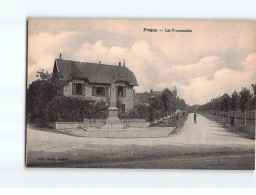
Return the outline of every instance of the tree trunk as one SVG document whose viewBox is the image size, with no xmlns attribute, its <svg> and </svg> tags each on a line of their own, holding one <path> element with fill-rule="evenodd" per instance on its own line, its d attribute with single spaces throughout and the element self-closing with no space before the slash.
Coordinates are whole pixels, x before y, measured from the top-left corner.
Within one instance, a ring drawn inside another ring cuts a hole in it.
<svg viewBox="0 0 256 195">
<path fill-rule="evenodd" d="M 168 125 L 168 110 L 167 112 L 167 127 Z"/>
<path fill-rule="evenodd" d="M 235 111 L 235 126 L 236 124 L 236 109 Z"/>
<path fill-rule="evenodd" d="M 244 111 L 244 121 L 245 123 L 244 123 L 246 127 L 246 109 Z"/>
</svg>

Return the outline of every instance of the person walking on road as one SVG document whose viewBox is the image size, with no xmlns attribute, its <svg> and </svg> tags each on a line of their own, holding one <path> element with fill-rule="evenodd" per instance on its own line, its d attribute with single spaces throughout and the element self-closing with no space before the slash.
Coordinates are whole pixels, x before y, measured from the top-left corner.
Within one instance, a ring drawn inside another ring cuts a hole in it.
<svg viewBox="0 0 256 195">
<path fill-rule="evenodd" d="M 195 125 L 197 122 L 196 117 L 197 119 L 197 115 L 198 114 L 194 113 L 194 121 Z"/>
</svg>

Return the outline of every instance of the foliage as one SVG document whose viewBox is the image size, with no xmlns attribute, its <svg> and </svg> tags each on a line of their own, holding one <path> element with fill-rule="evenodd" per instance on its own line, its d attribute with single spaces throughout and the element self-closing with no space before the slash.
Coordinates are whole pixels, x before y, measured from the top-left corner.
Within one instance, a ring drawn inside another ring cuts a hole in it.
<svg viewBox="0 0 256 195">
<path fill-rule="evenodd" d="M 54 74 L 50 74 L 46 71 L 44 69 L 40 69 L 37 73 L 36 75 L 38 79 L 30 84 L 27 90 L 26 97 L 26 101 L 27 105 L 26 109 L 27 113 L 27 116 L 30 116 L 30 120 L 34 122 L 38 122 L 41 126 L 46 126 L 48 121 L 47 110 L 47 106 L 53 98 L 54 96 L 58 95 L 62 95 L 62 88 L 65 84 L 65 82 L 61 81 L 58 79 L 58 75 Z"/>
<path fill-rule="evenodd" d="M 179 108 L 181 110 L 186 110 L 187 108 L 187 107 L 186 103 L 184 99 L 180 99 Z"/>
<path fill-rule="evenodd" d="M 118 117 L 121 119 L 145 119 L 147 122 L 149 119 L 149 107 L 144 105 L 135 105 L 133 109 L 132 109 L 128 112 L 119 112 Z"/>
<path fill-rule="evenodd" d="M 256 107 L 256 84 L 252 84 L 251 87 L 253 92 L 252 97 L 253 95 L 251 102 L 252 100 L 252 106 L 255 107 Z"/>
<path fill-rule="evenodd" d="M 44 69 L 39 69 L 36 74 L 36 77 L 41 80 L 44 81 L 51 81 L 52 76 L 53 75 L 47 72 L 49 71 L 45 71 Z"/>
<path fill-rule="evenodd" d="M 204 111 L 213 111 L 216 113 L 220 112 L 218 111 L 223 111 L 227 112 L 230 110 L 236 110 L 240 108 L 243 112 L 246 108 L 253 107 L 251 106 L 255 105 L 255 95 L 252 95 L 256 92 L 253 92 L 251 95 L 250 90 L 245 87 L 243 87 L 239 93 L 235 91 L 232 93 L 231 98 L 227 93 L 219 97 L 213 99 L 209 102 L 203 105 L 199 106 L 199 110 Z M 254 89 L 255 85 L 252 85 L 252 89 L 255 90 Z"/>
<path fill-rule="evenodd" d="M 220 110 L 222 110 L 228 112 L 230 110 L 231 98 L 226 92 L 222 97 L 221 95 L 220 101 L 221 107 L 220 105 Z"/>
<path fill-rule="evenodd" d="M 176 88 L 172 91 L 167 88 L 166 87 L 160 97 L 154 97 L 150 98 L 149 103 L 150 103 L 149 110 L 149 120 L 152 121 L 159 119 L 165 116 L 165 115 L 169 115 L 169 113 L 173 113 L 178 109 L 183 110 L 187 109 L 187 106 L 184 99 L 179 99 L 181 98 L 177 96 L 177 92 Z"/>
<path fill-rule="evenodd" d="M 236 110 L 238 108 L 239 96 L 239 95 L 235 90 L 232 94 L 230 102 L 230 106 L 232 110 Z"/>
<path fill-rule="evenodd" d="M 101 102 L 97 104 L 93 104 L 87 101 L 81 99 L 68 97 L 64 96 L 55 96 L 50 103 L 47 108 L 48 112 L 49 120 L 51 122 L 82 122 L 84 118 L 104 118 L 108 117 L 106 115 L 107 107 L 105 102 Z"/>
<path fill-rule="evenodd" d="M 256 96 L 256 84 L 252 84 L 251 87 L 253 91 L 253 96 Z"/>
<path fill-rule="evenodd" d="M 51 100 L 56 94 L 55 92 L 56 92 L 54 85 L 44 80 L 37 80 L 32 83 L 27 90 L 27 98 L 26 100 L 27 104 L 26 109 L 27 107 L 27 114 L 31 115 L 31 120 L 35 122 L 37 122 L 43 126 L 47 125 L 47 108 L 46 108 L 48 104 Z"/>
<path fill-rule="evenodd" d="M 162 98 L 161 96 L 162 100 L 163 106 L 166 113 L 167 115 L 168 113 L 168 111 L 175 111 L 176 109 L 176 105 L 177 103 L 175 94 L 170 91 L 170 90 L 166 88 L 166 90 L 165 88 L 162 94 Z"/>
<path fill-rule="evenodd" d="M 152 97 L 151 99 L 150 97 L 149 104 L 150 102 L 149 111 L 149 119 L 151 122 L 155 120 L 156 119 L 160 119 L 163 115 L 164 117 L 165 109 L 164 104 L 161 98 L 162 97 Z"/>
<path fill-rule="evenodd" d="M 239 94 L 240 95 L 240 99 L 239 99 L 242 111 L 243 111 L 249 106 L 251 98 L 252 98 L 252 96 L 250 92 L 250 90 L 245 87 L 243 87 Z"/>
</svg>

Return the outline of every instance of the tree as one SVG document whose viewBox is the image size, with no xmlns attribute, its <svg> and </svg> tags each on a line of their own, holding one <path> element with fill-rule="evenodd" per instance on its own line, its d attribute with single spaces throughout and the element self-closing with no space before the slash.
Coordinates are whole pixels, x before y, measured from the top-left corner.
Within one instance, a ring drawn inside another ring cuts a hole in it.
<svg viewBox="0 0 256 195">
<path fill-rule="evenodd" d="M 228 112 L 230 109 L 231 98 L 230 97 L 226 92 L 222 97 L 221 95 L 221 110 L 224 111 Z"/>
<path fill-rule="evenodd" d="M 173 92 L 171 91 L 168 88 L 164 89 L 164 90 L 161 97 L 165 111 L 166 111 L 167 114 L 168 112 L 169 111 L 174 112 L 176 109 L 177 102 L 176 98 L 176 94 L 173 90 Z"/>
<path fill-rule="evenodd" d="M 167 87 L 163 92 L 161 97 L 163 104 L 165 112 L 168 118 L 169 113 L 169 111 L 171 112 L 175 112 L 177 107 L 177 92 L 176 90 L 172 91 L 170 91 Z M 167 120 L 167 125 L 168 123 L 168 119 Z"/>
<path fill-rule="evenodd" d="M 54 96 L 58 95 L 62 95 L 62 89 L 65 84 L 65 82 L 60 80 L 57 74 L 50 74 L 46 71 L 43 69 L 39 69 L 36 74 L 36 76 L 38 79 L 30 84 L 27 90 L 26 98 L 27 106 L 27 115 L 29 115 L 30 116 L 32 121 L 37 122 L 42 126 L 46 126 L 48 120 L 47 115 L 47 106 Z"/>
<path fill-rule="evenodd" d="M 231 99 L 230 106 L 232 110 L 236 110 L 238 106 L 239 96 L 239 94 L 235 91 L 234 91 L 231 96 Z"/>
<path fill-rule="evenodd" d="M 155 120 L 155 119 L 159 119 L 162 114 L 163 108 L 163 103 L 160 97 L 153 97 L 149 99 L 150 106 L 149 107 L 149 118 L 151 122 Z"/>
<path fill-rule="evenodd" d="M 234 124 L 236 124 L 236 110 L 238 109 L 239 105 L 239 98 L 240 98 L 238 93 L 235 91 L 234 91 L 231 96 L 230 106 L 231 110 L 234 110 L 235 117 L 234 115 L 235 118 L 234 119 Z"/>
<path fill-rule="evenodd" d="M 251 86 L 253 91 L 253 95 L 256 96 L 256 84 L 252 84 Z"/>
<path fill-rule="evenodd" d="M 166 88 L 165 90 L 164 88 L 164 90 L 161 97 L 162 99 L 163 104 L 166 116 L 167 114 L 168 116 L 168 110 L 171 108 L 172 104 L 172 100 L 173 96 L 172 98 L 173 95 L 170 90 Z"/>
<path fill-rule="evenodd" d="M 256 84 L 252 84 L 251 87 L 253 92 L 252 95 L 253 96 L 252 101 L 252 106 L 256 107 Z"/>
<path fill-rule="evenodd" d="M 213 110 L 215 111 L 216 115 L 218 115 L 218 111 L 219 112 L 221 108 L 221 104 L 220 97 L 216 98 L 213 98 L 211 103 L 212 103 Z"/>
<path fill-rule="evenodd" d="M 231 101 L 231 97 L 226 93 L 222 96 L 221 97 L 220 99 L 221 103 L 221 110 L 225 112 L 229 112 L 228 113 L 227 121 L 229 121 L 229 113 Z"/>
<path fill-rule="evenodd" d="M 176 109 L 181 109 L 181 101 L 180 97 L 177 96 L 176 101 L 176 105 L 175 103 Z"/>
<path fill-rule="evenodd" d="M 41 80 L 44 81 L 51 81 L 52 78 L 52 74 L 49 74 L 47 70 L 46 72 L 45 70 L 41 68 L 41 69 L 38 70 L 36 74 L 36 77 Z"/>
<path fill-rule="evenodd" d="M 244 112 L 244 117 L 245 125 L 246 127 L 246 109 L 248 106 L 252 96 L 250 92 L 250 90 L 245 87 L 243 87 L 240 92 L 239 95 L 240 95 L 240 99 L 239 99 L 242 111 Z"/>
<path fill-rule="evenodd" d="M 182 110 L 186 110 L 187 105 L 186 104 L 185 100 L 183 99 L 181 99 L 180 102 L 180 109 Z"/>
<path fill-rule="evenodd" d="M 56 91 L 54 86 L 50 83 L 46 81 L 42 80 L 38 80 L 33 82 L 32 83 L 27 90 L 27 112 L 31 117 L 32 121 L 37 122 L 42 126 L 46 126 L 47 122 L 47 105 L 56 94 Z"/>
<path fill-rule="evenodd" d="M 240 97 L 240 99 L 239 99 L 242 111 L 246 111 L 245 110 L 248 106 L 251 98 L 252 96 L 250 92 L 250 90 L 245 87 L 243 87 L 239 93 Z"/>
</svg>

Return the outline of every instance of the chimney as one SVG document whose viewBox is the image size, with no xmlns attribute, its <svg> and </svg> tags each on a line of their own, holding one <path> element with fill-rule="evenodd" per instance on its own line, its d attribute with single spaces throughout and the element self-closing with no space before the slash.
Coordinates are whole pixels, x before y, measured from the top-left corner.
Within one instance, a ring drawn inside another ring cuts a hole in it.
<svg viewBox="0 0 256 195">
<path fill-rule="evenodd" d="M 125 60 L 124 58 L 123 66 L 125 67 Z"/>
<path fill-rule="evenodd" d="M 119 62 L 119 67 L 121 67 L 121 62 Z"/>
<path fill-rule="evenodd" d="M 101 61 L 99 61 L 99 64 L 101 64 Z"/>
<path fill-rule="evenodd" d="M 61 54 L 60 52 L 59 59 L 62 59 Z"/>
</svg>

